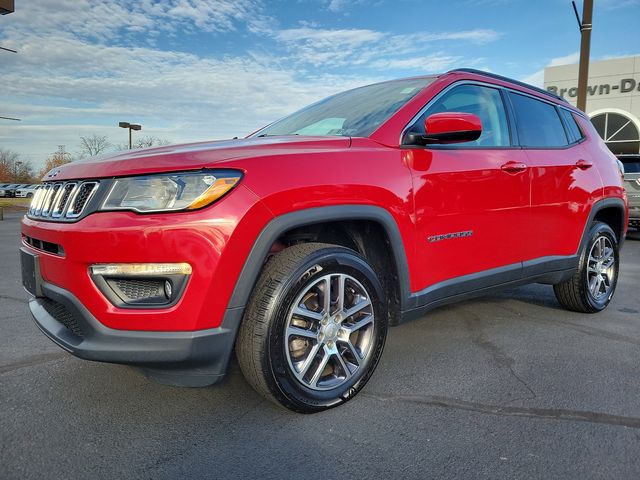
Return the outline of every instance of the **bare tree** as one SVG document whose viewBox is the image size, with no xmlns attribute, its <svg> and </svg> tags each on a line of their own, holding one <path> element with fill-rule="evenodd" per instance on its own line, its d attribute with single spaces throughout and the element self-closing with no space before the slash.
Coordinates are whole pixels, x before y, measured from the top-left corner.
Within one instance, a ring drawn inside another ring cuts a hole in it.
<svg viewBox="0 0 640 480">
<path fill-rule="evenodd" d="M 95 133 L 90 136 L 80 136 L 80 152 L 79 154 L 80 158 L 96 156 L 102 154 L 112 146 L 107 137 L 95 134 Z"/>
<path fill-rule="evenodd" d="M 138 149 L 169 145 L 171 142 L 166 139 L 161 138 L 152 136 L 146 136 L 138 139 L 133 142 L 132 147 L 134 149 Z M 117 144 L 116 147 L 119 150 L 129 150 L 128 144 Z"/>
<path fill-rule="evenodd" d="M 168 140 L 157 137 L 149 136 L 145 136 L 147 137 L 142 137 L 137 140 L 134 145 L 134 148 L 148 148 L 156 146 L 164 146 L 170 143 Z"/>
</svg>

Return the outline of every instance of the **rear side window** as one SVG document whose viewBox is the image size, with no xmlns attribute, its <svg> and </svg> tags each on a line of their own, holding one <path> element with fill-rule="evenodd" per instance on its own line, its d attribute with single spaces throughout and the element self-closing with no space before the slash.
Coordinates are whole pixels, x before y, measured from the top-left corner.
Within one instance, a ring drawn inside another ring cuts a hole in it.
<svg viewBox="0 0 640 480">
<path fill-rule="evenodd" d="M 568 145 L 568 139 L 557 111 L 556 107 L 548 103 L 540 101 L 530 97 L 518 94 L 513 93 L 509 94 L 514 108 L 518 127 L 518 132 L 521 145 L 528 147 L 546 148 L 547 147 L 559 147 Z"/>
<path fill-rule="evenodd" d="M 561 108 L 559 110 L 562 117 L 567 128 L 567 132 L 569 137 L 569 143 L 575 143 L 582 139 L 583 135 L 572 113 L 565 109 Z"/>
</svg>

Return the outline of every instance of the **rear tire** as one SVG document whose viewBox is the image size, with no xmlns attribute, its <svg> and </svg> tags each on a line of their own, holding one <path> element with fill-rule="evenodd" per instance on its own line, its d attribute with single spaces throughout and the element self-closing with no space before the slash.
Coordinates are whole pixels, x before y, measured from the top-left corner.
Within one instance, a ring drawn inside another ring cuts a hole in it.
<svg viewBox="0 0 640 480">
<path fill-rule="evenodd" d="M 584 313 L 594 313 L 604 310 L 610 302 L 615 292 L 619 268 L 619 246 L 616 235 L 607 224 L 600 222 L 594 222 L 588 233 L 588 240 L 580 256 L 578 269 L 571 278 L 561 283 L 554 285 L 554 292 L 561 306 L 568 310 Z"/>
<path fill-rule="evenodd" d="M 380 282 L 370 265 L 353 250 L 328 244 L 308 243 L 290 247 L 273 256 L 266 264 L 249 301 L 236 341 L 236 352 L 242 372 L 253 388 L 267 399 L 296 412 L 313 413 L 337 406 L 351 399 L 363 388 L 375 369 L 384 347 L 388 323 L 385 295 Z"/>
</svg>

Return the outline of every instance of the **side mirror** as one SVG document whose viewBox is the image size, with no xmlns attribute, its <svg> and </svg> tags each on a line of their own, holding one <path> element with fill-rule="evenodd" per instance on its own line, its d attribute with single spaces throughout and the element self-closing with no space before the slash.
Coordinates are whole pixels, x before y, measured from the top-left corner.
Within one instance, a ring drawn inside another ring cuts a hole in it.
<svg viewBox="0 0 640 480">
<path fill-rule="evenodd" d="M 430 115 L 425 121 L 425 135 L 409 132 L 405 138 L 405 143 L 418 145 L 459 143 L 478 140 L 482 132 L 482 124 L 480 118 L 474 114 L 459 112 L 443 112 Z"/>
</svg>

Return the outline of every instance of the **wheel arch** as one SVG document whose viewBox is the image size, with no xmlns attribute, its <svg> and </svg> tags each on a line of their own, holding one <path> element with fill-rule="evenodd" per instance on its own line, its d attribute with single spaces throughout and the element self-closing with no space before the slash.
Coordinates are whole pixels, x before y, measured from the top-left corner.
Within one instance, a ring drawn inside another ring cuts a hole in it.
<svg viewBox="0 0 640 480">
<path fill-rule="evenodd" d="M 262 230 L 253 245 L 241 271 L 228 304 L 227 310 L 243 310 L 247 302 L 272 246 L 284 233 L 293 229 L 326 222 L 351 221 L 370 221 L 379 225 L 384 231 L 388 237 L 396 270 L 396 274 L 399 284 L 399 302 L 400 310 L 404 310 L 410 294 L 408 263 L 403 240 L 398 226 L 392 215 L 385 208 L 369 205 L 340 205 L 299 210 L 279 216 L 271 220 Z"/>
<path fill-rule="evenodd" d="M 626 224 L 626 206 L 624 201 L 620 198 L 605 198 L 594 203 L 584 228 L 579 248 L 577 253 L 580 254 L 588 240 L 588 234 L 591 224 L 595 221 L 601 221 L 609 225 L 616 234 L 620 247 L 624 241 L 624 236 Z"/>
</svg>

